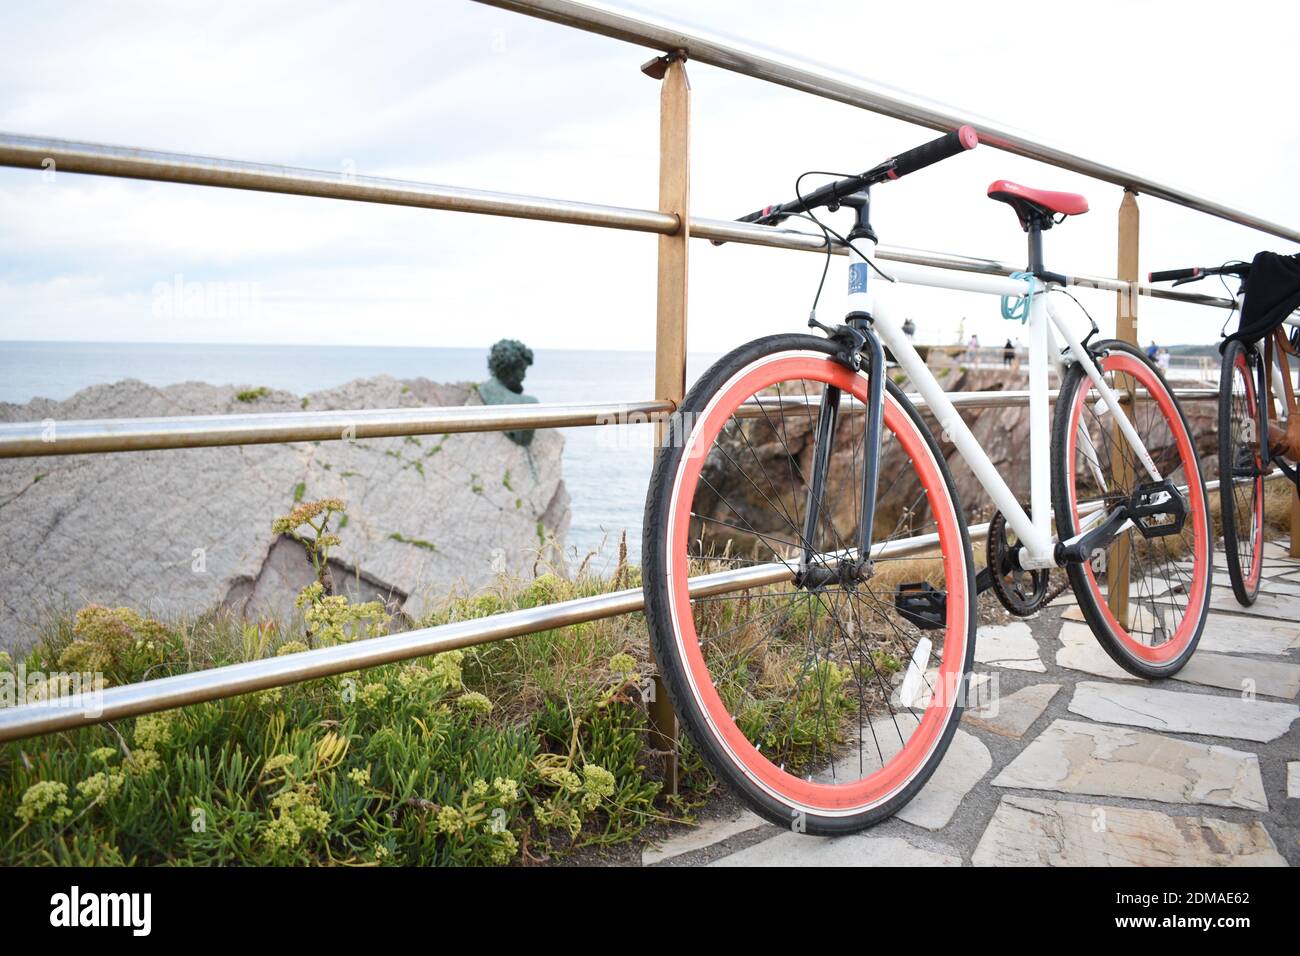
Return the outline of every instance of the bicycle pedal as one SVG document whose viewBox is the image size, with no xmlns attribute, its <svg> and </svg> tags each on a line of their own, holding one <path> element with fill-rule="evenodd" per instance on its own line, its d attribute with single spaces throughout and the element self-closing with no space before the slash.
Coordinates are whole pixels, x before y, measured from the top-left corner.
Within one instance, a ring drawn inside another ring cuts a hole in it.
<svg viewBox="0 0 1300 956">
<path fill-rule="evenodd" d="M 1187 509 L 1185 498 L 1170 479 L 1157 482 L 1149 482 L 1138 486 L 1131 495 L 1127 504 L 1128 515 L 1144 537 L 1149 539 L 1177 534 L 1181 532 L 1186 521 Z M 1164 520 L 1149 520 L 1158 517 Z"/>
<path fill-rule="evenodd" d="M 922 630 L 945 628 L 947 619 L 946 610 L 947 593 L 935 588 L 927 582 L 900 583 L 895 594 L 895 605 L 902 617 Z"/>
</svg>

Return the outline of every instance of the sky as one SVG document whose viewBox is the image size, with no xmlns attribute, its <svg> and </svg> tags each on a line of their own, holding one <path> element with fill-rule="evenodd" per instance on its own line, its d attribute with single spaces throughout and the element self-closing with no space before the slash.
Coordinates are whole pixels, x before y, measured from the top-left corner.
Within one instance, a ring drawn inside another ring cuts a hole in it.
<svg viewBox="0 0 1300 956">
<path fill-rule="evenodd" d="M 0 8 L 0 132 L 81 140 L 643 208 L 657 205 L 658 86 L 637 69 L 652 51 L 463 0 L 348 3 L 264 2 L 6 4 Z M 479 347 L 508 335 L 542 348 L 654 348 L 655 236 L 438 211 L 0 168 L 0 340 L 294 343 Z M 1300 227 L 1300 121 L 1288 103 L 1300 5 L 1244 1 L 1230 9 L 1211 3 L 866 3 L 661 0 L 640 8 L 985 115 L 1081 154 L 1282 223 Z M 792 196 L 795 177 L 809 168 L 854 172 L 937 135 L 932 131 L 692 62 L 692 212 L 726 219 Z M 984 196 L 993 179 L 1084 193 L 1092 209 L 1046 234 L 1046 265 L 1066 273 L 1115 275 L 1118 188 L 985 147 L 876 191 L 874 221 L 882 243 L 1021 262 L 1025 242 L 1011 209 Z M 823 265 L 817 255 L 698 241 L 691 243 L 689 348 L 720 352 L 756 335 L 803 328 Z M 1141 198 L 1141 270 L 1207 265 L 1295 245 L 1155 199 Z M 949 342 L 963 328 L 988 344 L 1020 331 L 1000 318 L 995 298 L 927 289 L 890 289 L 922 342 Z M 1143 300 L 1138 335 L 1162 343 L 1213 342 L 1225 317 L 1219 310 Z M 843 311 L 844 259 L 835 259 L 818 317 L 834 322 Z M 1114 330 L 1114 295 L 1091 291 L 1078 296 L 1107 332 Z"/>
</svg>

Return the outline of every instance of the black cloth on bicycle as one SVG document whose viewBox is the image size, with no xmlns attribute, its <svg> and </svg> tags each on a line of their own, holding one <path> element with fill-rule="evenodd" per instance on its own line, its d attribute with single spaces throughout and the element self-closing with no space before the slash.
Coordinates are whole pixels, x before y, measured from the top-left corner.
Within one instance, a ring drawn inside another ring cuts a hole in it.
<svg viewBox="0 0 1300 956">
<path fill-rule="evenodd" d="M 1237 332 L 1228 337 L 1247 343 L 1258 341 L 1272 332 L 1294 311 L 1300 307 L 1300 255 L 1287 256 L 1269 252 L 1260 252 L 1254 257 L 1244 288 L 1245 300 Z"/>
</svg>

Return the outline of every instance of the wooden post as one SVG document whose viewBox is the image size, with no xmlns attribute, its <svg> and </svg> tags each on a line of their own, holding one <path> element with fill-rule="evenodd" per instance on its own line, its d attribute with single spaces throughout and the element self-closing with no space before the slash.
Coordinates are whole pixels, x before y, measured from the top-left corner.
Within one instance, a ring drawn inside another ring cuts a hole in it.
<svg viewBox="0 0 1300 956">
<path fill-rule="evenodd" d="M 648 75 L 661 77 L 659 210 L 676 216 L 680 226 L 674 234 L 659 236 L 656 333 L 655 397 L 679 403 L 685 397 L 686 361 L 688 280 L 690 90 L 683 54 L 678 53 L 655 59 L 642 68 Z M 660 676 L 656 676 L 649 716 L 654 747 L 669 754 L 665 759 L 665 793 L 676 794 L 678 790 L 677 720 Z M 658 428 L 661 438 L 666 427 L 662 422 Z"/>
<path fill-rule="evenodd" d="M 1296 494 L 1292 488 L 1288 488 L 1291 503 L 1290 516 L 1290 539 L 1289 552 L 1291 557 L 1300 559 L 1300 495 Z"/>
<path fill-rule="evenodd" d="M 1139 280 L 1139 211 L 1135 193 L 1125 189 L 1118 216 L 1118 241 L 1117 278 L 1133 283 Z M 1128 627 L 1131 547 L 1129 536 L 1125 535 L 1116 540 L 1109 549 L 1107 565 L 1108 603 L 1112 613 L 1122 626 Z M 1136 287 L 1132 286 L 1117 294 L 1116 338 L 1138 346 Z M 1117 480 L 1126 484 L 1133 480 L 1127 457 L 1119 454 L 1115 467 Z M 1117 386 L 1122 383 L 1130 395 L 1125 411 L 1132 419 L 1135 409 L 1135 388 L 1128 376 L 1117 377 Z M 1125 440 L 1116 426 L 1115 433 L 1116 447 L 1122 447 Z"/>
</svg>

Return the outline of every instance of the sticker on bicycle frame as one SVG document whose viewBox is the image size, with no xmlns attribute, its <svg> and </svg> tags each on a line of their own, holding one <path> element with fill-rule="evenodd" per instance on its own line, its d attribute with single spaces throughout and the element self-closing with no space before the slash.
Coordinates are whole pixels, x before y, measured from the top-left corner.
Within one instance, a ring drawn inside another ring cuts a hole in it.
<svg viewBox="0 0 1300 956">
<path fill-rule="evenodd" d="M 858 262 L 850 265 L 849 276 L 849 283 L 848 292 L 851 294 L 867 292 L 868 280 L 868 267 L 866 263 L 862 262 Z"/>
<path fill-rule="evenodd" d="M 930 639 L 922 637 L 917 644 L 908 667 L 899 695 L 900 701 L 904 707 L 912 707 L 916 702 L 929 660 L 932 646 Z"/>
</svg>

